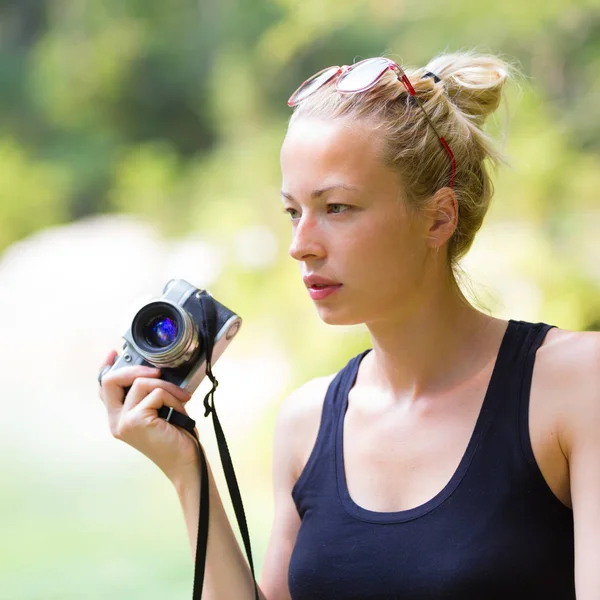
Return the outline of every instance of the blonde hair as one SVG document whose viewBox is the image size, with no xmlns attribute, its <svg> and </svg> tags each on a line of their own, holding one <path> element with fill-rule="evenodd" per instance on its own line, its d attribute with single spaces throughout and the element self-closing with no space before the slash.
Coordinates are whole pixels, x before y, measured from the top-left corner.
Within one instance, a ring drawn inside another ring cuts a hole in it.
<svg viewBox="0 0 600 600">
<path fill-rule="evenodd" d="M 483 130 L 485 120 L 501 103 L 503 86 L 515 69 L 500 57 L 468 51 L 438 55 L 422 69 L 403 68 L 437 131 L 445 138 L 456 159 L 456 172 L 454 188 L 458 204 L 458 225 L 448 243 L 448 259 L 453 273 L 459 271 L 458 262 L 469 250 L 488 210 L 493 190 L 487 168 L 504 161 L 501 153 Z M 301 117 L 342 118 L 365 120 L 382 135 L 385 163 L 398 171 L 404 184 L 409 208 L 418 212 L 439 189 L 449 185 L 451 170 L 450 159 L 419 107 L 394 72 L 388 70 L 374 87 L 364 93 L 340 94 L 332 84 L 323 86 L 296 106 L 289 125 Z"/>
</svg>

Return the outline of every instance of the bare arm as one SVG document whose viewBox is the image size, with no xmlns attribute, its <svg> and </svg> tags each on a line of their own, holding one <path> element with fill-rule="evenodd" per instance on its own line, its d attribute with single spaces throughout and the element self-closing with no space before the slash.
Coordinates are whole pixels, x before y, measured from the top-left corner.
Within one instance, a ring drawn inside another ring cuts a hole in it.
<svg viewBox="0 0 600 600">
<path fill-rule="evenodd" d="M 225 598 L 254 600 L 254 586 L 251 571 L 236 539 L 225 511 L 209 464 L 208 463 L 209 475 L 210 506 L 209 517 L 209 530 L 203 596 L 208 600 L 220 600 Z M 195 469 L 173 480 L 183 511 L 193 559 L 195 560 L 198 527 L 200 488 L 200 469 Z M 259 597 L 263 600 L 267 599 L 259 588 Z"/>
<path fill-rule="evenodd" d="M 571 398 L 565 418 L 564 436 L 569 464 L 571 494 L 573 509 L 575 536 L 575 571 L 577 600 L 592 600 L 597 598 L 600 587 L 600 488 L 600 332 L 586 332 L 579 335 L 577 354 L 578 359 L 572 369 L 571 388 L 568 392 Z"/>
<path fill-rule="evenodd" d="M 283 403 L 278 414 L 275 430 L 273 452 L 274 517 L 272 531 L 262 570 L 261 586 L 270 600 L 291 600 L 288 584 L 288 573 L 290 561 L 301 522 L 291 494 L 292 489 L 298 478 L 314 445 L 317 436 L 326 389 L 333 376 L 328 376 L 311 380 L 291 394 Z"/>
<path fill-rule="evenodd" d="M 158 412 L 161 406 L 169 406 L 187 416 L 185 405 L 191 396 L 174 384 L 158 378 L 159 372 L 155 369 L 137 365 L 109 372 L 102 379 L 99 394 L 107 408 L 110 430 L 114 437 L 132 446 L 152 460 L 175 485 L 184 513 L 193 555 L 196 549 L 200 488 L 200 474 L 197 441 L 186 431 L 159 417 Z M 208 543 L 203 596 L 208 600 L 220 600 L 233 597 L 237 600 L 254 600 L 254 587 L 250 570 L 236 540 L 226 515 L 209 466 L 209 480 L 210 502 Z M 113 364 L 117 353 L 113 350 L 106 358 L 104 366 Z M 125 388 L 130 388 L 126 396 Z M 267 599 L 261 594 L 261 600 Z"/>
<path fill-rule="evenodd" d="M 291 600 L 287 578 L 290 559 L 300 525 L 300 519 L 291 495 L 291 491 L 315 441 L 319 425 L 323 400 L 330 377 L 312 380 L 291 394 L 282 404 L 276 422 L 273 451 L 274 516 L 272 531 L 262 571 L 260 595 L 262 600 Z M 205 575 L 205 593 L 208 600 L 219 600 L 223 598 L 254 599 L 254 589 L 250 569 L 234 534 L 226 514 L 209 465 L 210 512 L 206 570 Z M 181 502 L 193 556 L 196 549 L 200 486 L 198 468 L 193 468 L 186 473 L 172 479 Z"/>
</svg>

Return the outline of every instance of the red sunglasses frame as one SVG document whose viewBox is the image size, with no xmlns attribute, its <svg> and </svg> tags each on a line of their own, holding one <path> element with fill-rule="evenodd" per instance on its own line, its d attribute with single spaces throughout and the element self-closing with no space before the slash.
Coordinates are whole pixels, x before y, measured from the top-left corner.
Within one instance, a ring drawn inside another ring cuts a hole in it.
<svg viewBox="0 0 600 600">
<path fill-rule="evenodd" d="M 454 187 L 456 172 L 456 160 L 450 147 L 444 137 L 440 135 L 424 107 L 422 102 L 418 97 L 414 88 L 401 66 L 397 63 L 384 57 L 366 59 L 352 65 L 334 66 L 323 69 L 302 83 L 289 98 L 287 104 L 291 107 L 296 106 L 324 85 L 337 78 L 336 87 L 339 93 L 360 93 L 372 88 L 381 78 L 388 69 L 393 71 L 404 86 L 410 96 L 415 100 L 422 111 L 427 121 L 438 138 L 443 148 L 449 156 L 451 164 L 451 171 L 449 185 L 450 189 Z M 348 90 L 340 89 L 340 84 L 352 71 L 370 61 L 382 61 L 382 68 L 367 85 L 361 88 Z M 298 100 L 296 98 L 307 85 L 331 69 L 332 74 Z"/>
</svg>

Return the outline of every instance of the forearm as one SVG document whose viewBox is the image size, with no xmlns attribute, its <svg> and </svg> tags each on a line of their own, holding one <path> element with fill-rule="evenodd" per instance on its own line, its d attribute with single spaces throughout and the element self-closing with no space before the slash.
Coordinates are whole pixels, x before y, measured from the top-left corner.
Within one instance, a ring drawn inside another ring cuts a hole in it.
<svg viewBox="0 0 600 600">
<path fill-rule="evenodd" d="M 210 600 L 220 600 L 225 598 L 254 600 L 254 586 L 251 571 L 236 539 L 225 511 L 209 465 L 209 475 L 210 506 L 209 517 L 209 529 L 203 598 Z M 193 559 L 195 562 L 199 513 L 200 475 L 198 470 L 173 481 L 182 507 L 189 538 Z M 266 600 L 260 589 L 258 594 L 262 600 Z"/>
</svg>

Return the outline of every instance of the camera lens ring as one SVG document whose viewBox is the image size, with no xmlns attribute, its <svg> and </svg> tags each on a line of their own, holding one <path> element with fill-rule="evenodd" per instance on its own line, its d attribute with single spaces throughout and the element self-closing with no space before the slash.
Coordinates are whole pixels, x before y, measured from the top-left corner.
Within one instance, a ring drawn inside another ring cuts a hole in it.
<svg viewBox="0 0 600 600">
<path fill-rule="evenodd" d="M 150 363 L 160 367 L 176 367 L 191 359 L 201 345 L 197 327 L 187 312 L 174 303 L 164 300 L 157 300 L 144 305 L 137 313 L 132 321 L 131 330 L 132 340 L 138 352 Z M 165 325 L 161 332 L 160 322 Z M 174 341 L 169 341 L 172 336 Z"/>
</svg>

